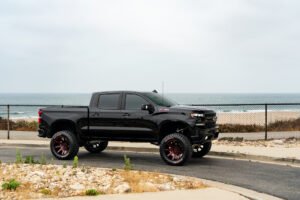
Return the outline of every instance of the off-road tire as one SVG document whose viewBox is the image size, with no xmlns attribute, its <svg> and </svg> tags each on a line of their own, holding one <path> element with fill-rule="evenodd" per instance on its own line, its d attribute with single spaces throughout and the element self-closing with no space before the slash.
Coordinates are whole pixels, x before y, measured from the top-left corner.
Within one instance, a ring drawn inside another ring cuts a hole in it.
<svg viewBox="0 0 300 200">
<path fill-rule="evenodd" d="M 206 142 L 206 143 L 199 145 L 197 149 L 195 148 L 194 147 L 196 147 L 196 145 L 193 145 L 193 153 L 192 156 L 194 158 L 199 158 L 203 157 L 207 154 L 208 154 L 211 149 L 212 143 L 213 142 Z"/>
<path fill-rule="evenodd" d="M 77 155 L 79 150 L 79 146 L 76 135 L 72 132 L 67 130 L 63 130 L 56 133 L 52 136 L 50 144 L 50 148 L 53 155 L 54 156 L 58 159 L 61 160 L 67 160 L 72 159 Z M 61 146 L 65 146 L 68 150 L 67 153 L 64 154 L 59 152 L 62 148 Z M 61 139 L 64 138 L 64 140 Z M 61 144 L 64 143 L 66 144 Z"/>
<path fill-rule="evenodd" d="M 160 154 L 162 159 L 169 165 L 175 166 L 182 165 L 190 159 L 192 155 L 192 146 L 189 139 L 184 135 L 182 134 L 177 133 L 173 133 L 168 135 L 163 138 L 160 144 Z M 175 153 L 176 155 L 175 160 L 174 157 Z M 178 159 L 177 157 L 178 154 Z"/>
<path fill-rule="evenodd" d="M 99 141 L 96 145 L 94 142 L 94 144 L 87 142 L 86 146 L 85 144 L 84 147 L 85 149 L 91 153 L 99 153 L 106 149 L 108 145 L 108 141 Z"/>
</svg>

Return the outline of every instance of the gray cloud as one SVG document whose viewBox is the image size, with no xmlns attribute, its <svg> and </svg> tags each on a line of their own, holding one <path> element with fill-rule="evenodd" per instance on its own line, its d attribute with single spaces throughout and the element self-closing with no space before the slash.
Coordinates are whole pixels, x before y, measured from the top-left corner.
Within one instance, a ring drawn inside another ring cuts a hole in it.
<svg viewBox="0 0 300 200">
<path fill-rule="evenodd" d="M 0 4 L 0 63 L 1 77 L 0 92 L 86 92 L 119 89 L 149 90 L 161 87 L 161 81 L 165 82 L 166 91 L 171 92 L 299 92 L 300 59 L 298 55 L 300 48 L 300 17 L 298 1 L 242 1 L 238 0 L 224 1 L 112 1 L 52 1 L 22 1 L 2 0 Z"/>
</svg>

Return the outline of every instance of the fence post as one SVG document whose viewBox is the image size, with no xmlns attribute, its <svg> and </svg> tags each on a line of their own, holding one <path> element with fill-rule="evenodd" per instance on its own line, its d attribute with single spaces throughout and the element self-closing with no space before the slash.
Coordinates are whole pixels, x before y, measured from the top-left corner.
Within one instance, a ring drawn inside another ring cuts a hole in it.
<svg viewBox="0 0 300 200">
<path fill-rule="evenodd" d="M 10 137 L 10 107 L 11 106 L 7 105 L 7 138 L 9 141 Z"/>
<path fill-rule="evenodd" d="M 267 117 L 268 110 L 268 106 L 269 105 L 265 104 L 265 140 L 267 140 L 268 136 L 267 137 L 268 133 L 268 117 L 267 119 L 268 115 Z"/>
</svg>

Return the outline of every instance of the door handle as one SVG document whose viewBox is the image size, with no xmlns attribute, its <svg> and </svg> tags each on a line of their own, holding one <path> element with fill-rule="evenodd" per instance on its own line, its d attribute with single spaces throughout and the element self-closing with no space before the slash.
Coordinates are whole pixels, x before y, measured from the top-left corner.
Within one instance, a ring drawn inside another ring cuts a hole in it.
<svg viewBox="0 0 300 200">
<path fill-rule="evenodd" d="M 121 116 L 127 117 L 131 115 L 129 113 L 125 113 Z"/>
</svg>

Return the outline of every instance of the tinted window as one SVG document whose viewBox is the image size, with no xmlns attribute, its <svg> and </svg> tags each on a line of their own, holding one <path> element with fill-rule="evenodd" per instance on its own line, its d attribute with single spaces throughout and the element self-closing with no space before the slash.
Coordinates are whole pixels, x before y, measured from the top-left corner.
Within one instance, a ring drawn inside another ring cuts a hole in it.
<svg viewBox="0 0 300 200">
<path fill-rule="evenodd" d="M 115 110 L 118 109 L 119 101 L 119 94 L 106 94 L 104 95 L 100 95 L 99 99 L 98 106 L 100 109 Z"/>
<path fill-rule="evenodd" d="M 166 97 L 156 93 L 151 92 L 153 93 L 145 93 L 143 94 L 156 104 L 160 106 L 163 106 L 170 107 L 178 104 L 173 101 L 167 98 Z"/>
<path fill-rule="evenodd" d="M 141 110 L 141 106 L 144 104 L 149 104 L 148 102 L 141 97 L 137 95 L 129 94 L 127 94 L 126 97 L 126 102 L 125 109 L 128 110 Z"/>
</svg>

